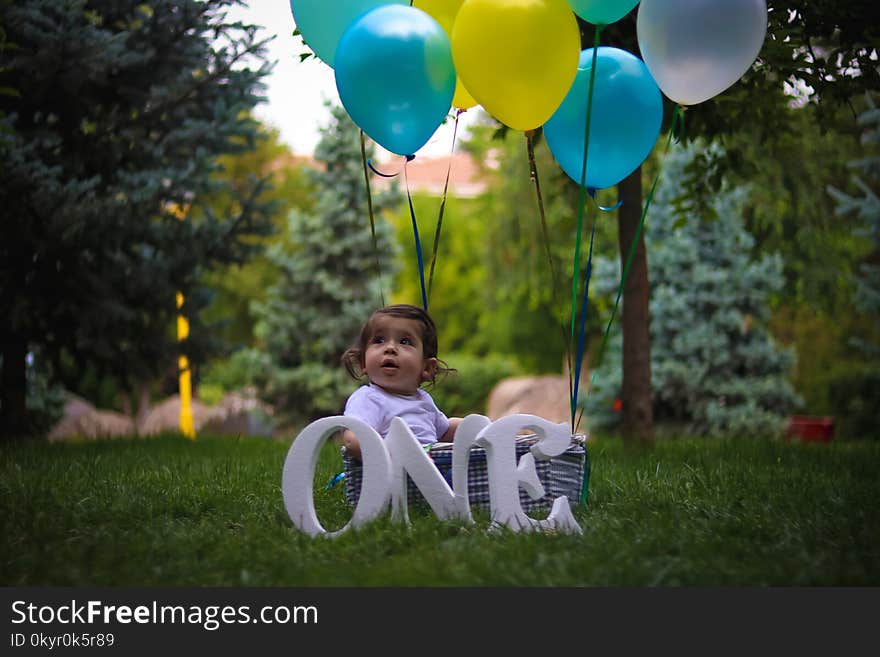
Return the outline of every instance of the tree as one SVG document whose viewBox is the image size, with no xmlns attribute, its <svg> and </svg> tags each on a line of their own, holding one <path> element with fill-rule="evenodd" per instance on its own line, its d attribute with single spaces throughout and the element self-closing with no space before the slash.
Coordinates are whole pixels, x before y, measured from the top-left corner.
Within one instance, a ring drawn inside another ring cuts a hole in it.
<svg viewBox="0 0 880 657">
<path fill-rule="evenodd" d="M 877 436 L 876 418 L 880 412 L 880 330 L 878 320 L 880 313 L 880 195 L 880 157 L 877 147 L 880 142 L 880 114 L 873 97 L 868 95 L 867 108 L 860 116 L 858 122 L 863 131 L 864 156 L 851 162 L 850 166 L 858 172 L 851 179 L 858 192 L 850 194 L 831 186 L 827 190 L 837 203 L 837 217 L 854 216 L 858 222 L 855 232 L 864 249 L 864 254 L 852 275 L 854 286 L 852 298 L 856 312 L 866 319 L 864 330 L 851 337 L 851 345 L 857 352 L 859 360 L 843 370 L 839 368 L 830 386 L 830 395 L 838 410 L 840 433 L 856 437 Z"/>
<path fill-rule="evenodd" d="M 669 180 L 658 188 L 646 236 L 652 273 L 650 294 L 652 375 L 654 381 L 653 418 L 690 433 L 705 435 L 770 436 L 780 434 L 786 417 L 799 403 L 786 376 L 793 362 L 792 350 L 779 348 L 769 332 L 770 296 L 783 286 L 782 262 L 778 255 L 768 254 L 752 258 L 753 239 L 745 229 L 742 216 L 749 199 L 749 188 L 725 186 L 712 200 L 713 220 L 702 215 L 697 205 L 682 216 L 675 203 L 678 181 L 687 163 L 706 148 L 697 141 L 684 150 L 673 152 L 663 164 Z M 595 373 L 596 388 L 585 404 L 591 428 L 608 427 L 618 419 L 613 400 L 621 399 L 620 358 L 611 358 Z M 597 269 L 598 287 L 615 293 L 620 269 L 605 258 Z M 619 343 L 619 329 L 614 338 Z"/>
<path fill-rule="evenodd" d="M 880 74 L 875 63 L 878 25 L 864 17 L 872 15 L 873 6 L 866 0 L 851 1 L 844 10 L 834 0 L 770 0 L 768 34 L 757 61 L 738 83 L 722 94 L 687 111 L 685 139 L 721 140 L 747 129 L 771 151 L 775 139 L 790 130 L 790 107 L 793 89 L 815 110 L 820 120 L 864 91 L 880 87 Z M 650 340 L 647 325 L 648 264 L 644 245 L 637 244 L 629 276 L 635 280 L 624 288 L 624 308 L 637 309 L 638 318 L 623 316 L 624 385 L 624 439 L 628 442 L 651 442 L 653 438 L 653 421 L 646 409 L 651 406 Z M 639 170 L 619 187 L 624 210 L 619 216 L 621 262 L 626 260 L 635 234 L 643 195 L 641 174 Z M 617 46 L 639 55 L 636 29 L 637 7 L 628 15 L 602 31 L 602 44 Z M 594 44 L 595 27 L 582 22 L 582 44 L 588 48 Z M 725 166 L 736 166 L 742 159 L 736 149 L 725 149 Z M 718 191 L 721 177 L 716 175 L 711 192 Z M 683 188 L 692 190 L 697 187 L 682 181 Z"/>
<path fill-rule="evenodd" d="M 314 192 L 307 176 L 308 165 L 305 159 L 296 157 L 280 139 L 278 129 L 263 126 L 260 131 L 264 138 L 259 141 L 254 150 L 241 154 L 224 156 L 221 160 L 223 171 L 219 174 L 230 182 L 233 188 L 246 189 L 251 178 L 269 178 L 273 183 L 260 197 L 261 201 L 273 203 L 275 210 L 272 219 L 275 232 L 260 240 L 265 246 L 277 243 L 287 238 L 285 234 L 289 212 L 294 209 L 308 211 L 312 208 Z M 206 272 L 203 283 L 215 293 L 209 308 L 203 314 L 206 322 L 210 323 L 214 332 L 219 333 L 227 349 L 232 351 L 253 346 L 257 343 L 253 331 L 255 321 L 250 308 L 255 300 L 264 300 L 267 290 L 277 282 L 278 270 L 263 251 L 243 264 L 236 263 Z M 210 198 L 210 206 L 218 212 L 230 202 L 229 193 Z"/>
<path fill-rule="evenodd" d="M 256 304 L 255 313 L 259 320 L 255 331 L 260 341 L 264 376 L 260 382 L 263 395 L 274 404 L 282 423 L 304 423 L 326 414 L 339 414 L 343 401 L 355 386 L 339 360 L 373 310 L 380 305 L 380 287 L 386 290 L 395 253 L 390 227 L 381 214 L 395 202 L 395 193 L 377 195 L 371 199 L 376 219 L 376 243 L 374 247 L 369 217 L 361 151 L 360 132 L 341 107 L 335 107 L 315 151 L 315 158 L 324 168 L 311 173 L 317 198 L 312 211 L 292 211 L 288 218 L 287 240 L 272 246 L 267 255 L 280 270 L 279 281 L 268 290 L 266 302 Z M 383 280 L 377 277 L 377 262 Z M 371 158 L 372 146 L 365 153 Z"/>
<path fill-rule="evenodd" d="M 827 189 L 837 203 L 837 215 L 842 216 L 853 214 L 858 218 L 860 225 L 857 231 L 858 236 L 867 242 L 869 250 L 866 260 L 859 265 L 855 277 L 855 301 L 857 308 L 863 312 L 877 316 L 880 311 L 880 198 L 877 193 L 880 188 L 880 157 L 876 150 L 880 140 L 880 111 L 870 96 L 868 102 L 869 108 L 859 117 L 859 123 L 863 128 L 863 143 L 870 150 L 863 159 L 851 161 L 850 166 L 861 173 L 853 175 L 853 181 L 860 193 L 856 196 L 845 193 L 831 186 Z M 876 346 L 873 355 L 879 355 Z"/>
<path fill-rule="evenodd" d="M 248 112 L 260 101 L 261 79 L 268 69 L 255 27 L 224 22 L 224 10 L 239 0 L 156 0 L 148 4 L 134 0 L 19 0 L 0 3 L 0 19 L 7 39 L 0 56 L 3 85 L 16 93 L 0 96 L 0 110 L 4 131 L 0 198 L 0 311 L 4 318 L 0 334 L 3 357 L 0 403 L 0 435 L 21 435 L 29 430 L 25 407 L 25 356 L 33 348 L 53 364 L 56 377 L 63 371 L 81 372 L 90 364 L 126 385 L 158 374 L 176 353 L 174 325 L 176 291 L 186 296 L 184 310 L 199 337 L 199 310 L 207 300 L 195 287 L 201 272 L 217 263 L 244 262 L 257 248 L 247 239 L 269 231 L 268 207 L 257 199 L 264 183 L 255 180 L 232 194 L 229 205 L 218 212 L 205 207 L 203 200 L 227 185 L 217 174 L 219 155 L 246 151 L 253 146 L 257 125 Z M 185 345 L 193 361 L 201 350 L 196 337 Z"/>
</svg>

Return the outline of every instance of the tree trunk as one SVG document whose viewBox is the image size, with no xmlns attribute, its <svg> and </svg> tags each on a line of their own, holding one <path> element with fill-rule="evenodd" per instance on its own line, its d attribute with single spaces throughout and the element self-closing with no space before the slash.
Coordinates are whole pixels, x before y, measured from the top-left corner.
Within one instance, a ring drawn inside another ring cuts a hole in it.
<svg viewBox="0 0 880 657">
<path fill-rule="evenodd" d="M 649 322 L 649 288 L 646 250 L 643 231 L 639 237 L 623 292 L 622 323 L 623 347 L 622 400 L 622 435 L 626 445 L 642 444 L 649 445 L 654 443 Z M 641 166 L 618 185 L 622 203 L 618 217 L 619 244 L 622 270 L 624 266 L 637 231 L 642 209 L 642 195 Z"/>
<path fill-rule="evenodd" d="M 2 349 L 2 374 L 0 374 L 0 438 L 6 440 L 25 437 L 28 432 L 28 426 L 26 402 L 26 366 L 27 342 L 23 337 L 4 331 L 0 336 L 0 349 Z"/>
</svg>

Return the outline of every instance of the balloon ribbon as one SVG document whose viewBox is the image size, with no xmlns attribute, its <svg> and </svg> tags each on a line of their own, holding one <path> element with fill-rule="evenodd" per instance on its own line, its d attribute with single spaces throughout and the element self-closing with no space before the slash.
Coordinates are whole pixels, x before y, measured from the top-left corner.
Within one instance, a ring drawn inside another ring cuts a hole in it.
<svg viewBox="0 0 880 657">
<path fill-rule="evenodd" d="M 534 151 L 534 136 L 535 130 L 529 130 L 525 132 L 530 170 L 530 178 L 534 182 L 539 210 L 540 222 L 545 250 L 551 275 L 551 284 L 554 296 L 557 296 L 559 288 L 557 271 L 551 254 L 549 233 L 546 221 L 546 217 Z M 564 326 L 560 326 L 563 342 L 566 348 L 566 359 L 571 373 L 571 351 L 569 342 L 565 335 Z M 571 378 L 569 378 L 570 388 L 571 395 Z M 554 304 L 558 300 L 554 298 Z"/>
<path fill-rule="evenodd" d="M 427 293 L 429 300 L 432 288 L 441 232 L 442 223 L 445 209 L 452 164 L 452 159 L 454 155 L 455 145 L 457 132 L 459 125 L 459 116 L 466 110 L 458 109 L 456 113 L 452 141 L 452 146 L 450 156 L 450 160 L 446 176 L 434 237 L 428 282 Z"/>
<path fill-rule="evenodd" d="M 404 177 L 407 190 L 407 198 L 412 222 L 418 271 L 419 275 L 423 308 L 427 313 L 428 307 L 428 299 L 425 278 L 423 255 L 417 222 L 408 181 L 407 170 L 407 164 L 414 159 L 415 155 L 407 155 L 404 167 Z"/>
<path fill-rule="evenodd" d="M 408 204 L 411 216 L 414 236 L 418 270 L 420 282 L 422 304 L 425 311 L 428 311 L 428 298 L 425 280 L 423 255 L 417 222 L 408 181 L 406 165 L 416 157 L 411 154 L 406 156 L 403 170 L 407 193 Z M 363 131 L 361 131 L 362 145 L 362 155 L 364 159 L 365 165 L 377 175 L 387 178 L 392 178 L 398 176 L 399 172 L 392 174 L 387 174 L 380 171 L 375 168 L 370 161 L 365 158 L 363 142 Z M 371 226 L 373 230 L 374 250 L 376 254 L 378 266 L 378 249 L 376 243 L 372 206 L 370 201 L 370 212 Z M 369 184 L 367 180 L 367 185 L 369 190 Z"/>
<path fill-rule="evenodd" d="M 611 325 L 615 317 L 621 296 L 627 279 L 634 254 L 641 235 L 648 211 L 661 176 L 662 170 L 656 175 L 646 200 L 634 238 L 628 253 L 611 316 L 605 330 L 599 352 L 598 366 L 607 343 Z M 681 108 L 676 106 L 664 153 L 668 152 L 669 147 L 676 132 L 676 126 L 681 118 Z"/>
<path fill-rule="evenodd" d="M 367 167 L 373 168 L 366 157 L 365 135 L 362 129 L 360 135 L 361 150 L 365 183 L 367 203 L 369 216 L 373 250 L 375 258 L 375 266 L 381 306 L 385 307 L 385 301 L 381 281 L 381 266 L 375 224 L 374 212 L 372 202 L 369 178 Z"/>
<path fill-rule="evenodd" d="M 628 252 L 611 315 L 605 329 L 599 350 L 595 368 L 590 380 L 590 385 L 587 392 L 587 398 L 591 392 L 595 377 L 596 370 L 601 362 L 608 340 L 612 324 L 616 315 L 622 293 L 628 276 L 635 251 L 640 239 L 648 211 L 650 207 L 662 173 L 662 168 L 656 175 L 648 195 L 632 242 Z M 668 151 L 673 139 L 679 135 L 677 130 L 678 126 L 683 125 L 682 107 L 676 106 L 674 111 L 671 125 L 664 151 L 664 156 Z M 586 489 L 582 488 L 581 504 L 586 502 Z M 585 470 L 585 485 L 588 474 Z"/>
<path fill-rule="evenodd" d="M 583 229 L 586 187 L 586 178 L 591 120 L 599 43 L 602 29 L 602 25 L 596 25 L 588 92 L 587 105 L 585 118 L 584 151 L 580 184 L 580 195 L 575 246 L 572 279 L 572 289 L 570 331 L 570 340 L 573 344 L 575 340 L 575 319 L 577 312 L 577 291 L 580 268 L 581 242 Z M 572 367 L 569 367 L 571 427 L 573 434 L 576 428 L 576 406 L 579 383 L 578 379 L 581 366 L 580 362 L 574 362 L 576 372 L 573 379 Z M 584 325 L 585 306 L 582 312 L 581 324 Z M 584 290 L 584 299 L 587 299 L 587 290 Z M 583 336 L 580 336 L 579 343 L 583 343 Z M 588 261 L 588 273 L 592 267 Z M 593 238 L 591 235 L 591 254 Z M 583 357 L 579 352 L 577 358 Z M 593 191 L 591 197 L 596 198 Z M 589 273 L 587 279 L 587 286 L 589 282 Z"/>
</svg>

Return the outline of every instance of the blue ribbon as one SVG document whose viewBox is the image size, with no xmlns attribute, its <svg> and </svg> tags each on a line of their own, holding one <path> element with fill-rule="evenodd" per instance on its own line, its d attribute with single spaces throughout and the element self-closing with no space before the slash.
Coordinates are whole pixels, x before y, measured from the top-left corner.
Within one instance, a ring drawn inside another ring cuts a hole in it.
<svg viewBox="0 0 880 657">
<path fill-rule="evenodd" d="M 587 192 L 594 202 L 597 208 L 602 211 L 613 211 L 622 206 L 623 200 L 618 200 L 618 202 L 612 206 L 603 206 L 598 204 L 596 196 L 597 192 L 596 188 L 587 188 Z"/>
<path fill-rule="evenodd" d="M 397 176 L 400 172 L 392 174 L 387 174 L 380 171 L 375 168 L 372 164 L 372 160 L 367 160 L 367 165 L 373 173 L 382 177 L 387 178 L 392 178 Z M 416 157 L 413 155 L 406 155 L 406 163 L 412 160 Z"/>
<path fill-rule="evenodd" d="M 327 484 L 325 487 L 325 490 L 329 490 L 336 485 L 345 478 L 346 474 L 344 471 L 334 476 Z"/>
<path fill-rule="evenodd" d="M 585 346 L 585 331 L 588 302 L 588 293 L 590 284 L 592 268 L 592 258 L 596 224 L 594 221 L 592 228 L 585 279 L 585 283 L 582 297 L 578 341 L 575 365 L 575 373 L 573 382 L 572 405 L 572 409 L 573 415 L 577 404 L 579 389 L 580 376 Z"/>
</svg>

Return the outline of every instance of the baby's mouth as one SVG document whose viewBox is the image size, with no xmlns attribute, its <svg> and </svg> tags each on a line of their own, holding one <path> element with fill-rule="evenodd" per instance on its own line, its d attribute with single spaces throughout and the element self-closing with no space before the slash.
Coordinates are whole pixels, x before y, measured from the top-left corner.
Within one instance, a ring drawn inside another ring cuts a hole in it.
<svg viewBox="0 0 880 657">
<path fill-rule="evenodd" d="M 399 368 L 398 367 L 395 362 L 386 360 L 382 362 L 381 367 L 384 370 L 396 370 Z"/>
</svg>

